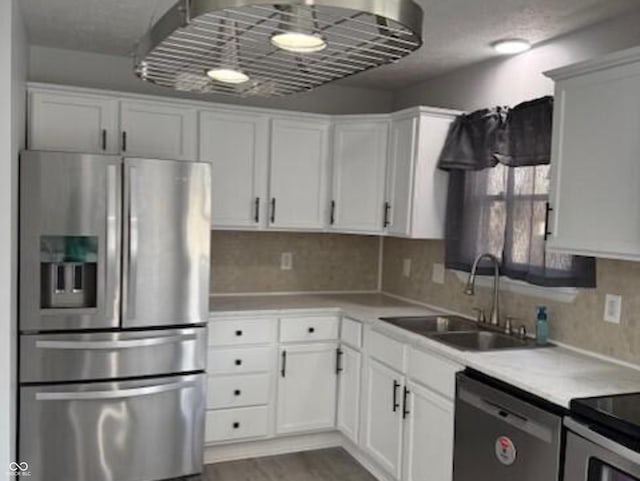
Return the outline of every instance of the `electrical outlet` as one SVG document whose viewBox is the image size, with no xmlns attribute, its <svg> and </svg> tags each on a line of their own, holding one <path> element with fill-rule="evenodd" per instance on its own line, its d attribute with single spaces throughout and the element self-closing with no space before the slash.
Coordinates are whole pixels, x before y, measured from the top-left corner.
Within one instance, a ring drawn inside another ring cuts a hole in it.
<svg viewBox="0 0 640 481">
<path fill-rule="evenodd" d="M 444 284 L 445 282 L 445 268 L 443 264 L 438 263 L 434 263 L 432 267 L 432 281 L 435 283 L 440 284 Z"/>
<path fill-rule="evenodd" d="M 616 324 L 620 324 L 621 316 L 621 309 L 622 297 L 618 295 L 607 294 L 605 300 L 604 321 Z"/>
<path fill-rule="evenodd" d="M 410 258 L 406 258 L 404 259 L 403 260 L 402 273 L 404 277 L 410 277 L 411 273 L 411 262 L 412 262 Z"/>
<path fill-rule="evenodd" d="M 280 269 L 284 271 L 292 270 L 293 266 L 293 256 L 291 252 L 284 252 L 281 254 L 281 258 Z"/>
</svg>

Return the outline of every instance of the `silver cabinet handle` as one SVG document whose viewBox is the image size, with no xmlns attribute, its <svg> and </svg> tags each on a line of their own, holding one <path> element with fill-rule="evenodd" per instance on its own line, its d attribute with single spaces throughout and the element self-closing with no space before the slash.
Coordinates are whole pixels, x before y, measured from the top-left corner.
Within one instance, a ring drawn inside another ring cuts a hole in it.
<svg viewBox="0 0 640 481">
<path fill-rule="evenodd" d="M 184 334 L 186 335 L 167 336 L 150 338 L 124 340 L 92 341 L 62 341 L 40 340 L 35 342 L 35 347 L 41 349 L 81 350 L 105 350 L 124 349 L 144 347 L 149 347 L 188 341 L 196 340 L 196 334 Z"/>
<path fill-rule="evenodd" d="M 129 398 L 153 395 L 168 392 L 196 386 L 196 381 L 184 381 L 180 382 L 156 386 L 148 386 L 137 388 L 109 391 L 67 392 L 44 392 L 36 393 L 36 401 L 65 401 L 88 400 L 100 400 Z"/>
</svg>

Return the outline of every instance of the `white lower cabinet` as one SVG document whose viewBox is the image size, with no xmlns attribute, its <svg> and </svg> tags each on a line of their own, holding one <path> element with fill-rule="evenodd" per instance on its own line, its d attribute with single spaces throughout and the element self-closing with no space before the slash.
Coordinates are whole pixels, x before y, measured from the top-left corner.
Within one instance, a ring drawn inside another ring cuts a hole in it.
<svg viewBox="0 0 640 481">
<path fill-rule="evenodd" d="M 276 432 L 280 434 L 330 429 L 335 429 L 337 382 L 336 378 L 337 344 L 333 343 L 324 344 L 297 345 L 280 347 L 280 361 L 278 379 L 276 425 Z"/>
<path fill-rule="evenodd" d="M 361 386 L 361 353 L 356 350 L 344 345 L 339 348 L 338 361 L 338 372 L 339 376 L 338 385 L 338 402 L 337 425 L 338 429 L 348 438 L 352 441 L 357 444 L 359 439 L 360 392 Z"/>
<path fill-rule="evenodd" d="M 403 481 L 451 481 L 452 477 L 454 429 L 454 402 L 444 398 L 425 388 L 413 382 L 407 382 L 407 393 L 406 420 L 404 439 L 404 456 Z"/>
<path fill-rule="evenodd" d="M 369 359 L 366 363 L 366 370 L 365 374 L 366 384 L 364 396 L 366 401 L 366 409 L 363 446 L 367 453 L 382 467 L 396 478 L 400 480 L 402 457 L 403 423 L 402 408 L 402 391 L 404 384 L 404 376 L 373 359 Z"/>
</svg>

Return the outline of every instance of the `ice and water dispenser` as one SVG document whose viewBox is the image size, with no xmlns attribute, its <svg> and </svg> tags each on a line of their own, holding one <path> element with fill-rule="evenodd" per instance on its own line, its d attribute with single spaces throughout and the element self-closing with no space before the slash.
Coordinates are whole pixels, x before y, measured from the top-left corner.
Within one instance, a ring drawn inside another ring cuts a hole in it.
<svg viewBox="0 0 640 481">
<path fill-rule="evenodd" d="M 90 236 L 42 236 L 40 244 L 40 256 L 41 276 L 40 301 L 42 309 L 50 309 L 95 308 L 97 299 L 96 295 L 97 287 L 98 238 Z"/>
</svg>

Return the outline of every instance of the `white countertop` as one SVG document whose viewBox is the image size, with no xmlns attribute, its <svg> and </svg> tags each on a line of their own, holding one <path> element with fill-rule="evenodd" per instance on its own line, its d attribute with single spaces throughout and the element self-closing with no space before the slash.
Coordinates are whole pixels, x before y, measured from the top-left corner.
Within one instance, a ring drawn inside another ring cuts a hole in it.
<svg viewBox="0 0 640 481">
<path fill-rule="evenodd" d="M 431 315 L 442 311 L 403 301 L 383 294 L 349 294 L 323 295 L 306 294 L 302 295 L 234 296 L 214 296 L 211 300 L 211 311 L 212 319 L 241 314 L 263 314 L 297 310 L 303 312 L 318 310 L 324 311 L 333 310 L 372 326 L 375 330 L 413 346 L 431 351 L 463 365 L 469 367 L 538 396 L 563 407 L 568 407 L 571 399 L 576 398 L 640 392 L 640 367 L 636 369 L 588 355 L 563 347 L 482 352 L 462 351 L 394 326 L 378 319 L 389 316 Z"/>
</svg>

